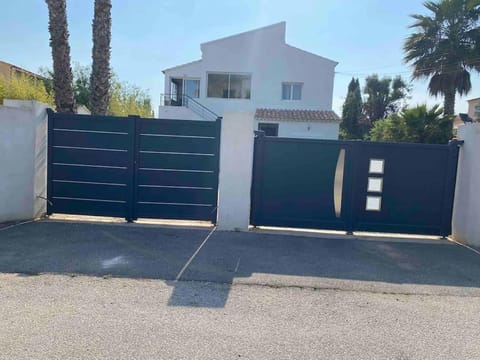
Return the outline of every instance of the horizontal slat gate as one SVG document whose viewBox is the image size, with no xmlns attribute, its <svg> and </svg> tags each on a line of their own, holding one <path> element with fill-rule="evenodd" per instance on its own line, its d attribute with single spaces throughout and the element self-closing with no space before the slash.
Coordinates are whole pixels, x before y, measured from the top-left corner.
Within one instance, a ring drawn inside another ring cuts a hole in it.
<svg viewBox="0 0 480 360">
<path fill-rule="evenodd" d="M 133 168 L 131 158 L 134 133 L 134 122 L 132 118 L 63 114 L 49 112 L 49 126 L 48 213 L 61 213 L 106 216 L 113 216 L 126 217 L 128 212 L 129 198 Z"/>
<path fill-rule="evenodd" d="M 130 221 L 140 217 L 215 221 L 217 202 L 220 118 L 216 122 L 154 119 L 142 119 L 138 117 L 115 117 L 49 113 L 48 192 L 48 214 L 60 213 L 124 217 Z"/>
<path fill-rule="evenodd" d="M 186 121 L 170 120 L 152 121 L 140 118 L 137 124 L 138 142 L 138 148 L 135 213 L 139 217 L 147 217 L 176 218 L 215 221 L 217 200 L 220 122 L 202 121 Z"/>
</svg>

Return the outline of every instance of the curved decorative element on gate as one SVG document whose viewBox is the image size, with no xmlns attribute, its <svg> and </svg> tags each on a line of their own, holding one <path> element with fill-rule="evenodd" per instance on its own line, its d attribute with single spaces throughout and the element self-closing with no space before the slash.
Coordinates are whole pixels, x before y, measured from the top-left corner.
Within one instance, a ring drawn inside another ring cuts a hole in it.
<svg viewBox="0 0 480 360">
<path fill-rule="evenodd" d="M 337 218 L 341 217 L 342 200 L 343 186 L 344 169 L 345 159 L 345 149 L 341 149 L 338 156 L 335 174 L 334 183 L 334 204 L 335 214 Z"/>
</svg>

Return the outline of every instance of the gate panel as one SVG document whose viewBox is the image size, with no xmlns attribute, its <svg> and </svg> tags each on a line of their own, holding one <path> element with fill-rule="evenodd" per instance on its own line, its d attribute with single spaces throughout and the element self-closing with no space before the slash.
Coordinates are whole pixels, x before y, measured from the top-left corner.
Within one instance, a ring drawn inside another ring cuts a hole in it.
<svg viewBox="0 0 480 360">
<path fill-rule="evenodd" d="M 342 229 L 346 227 L 347 201 L 348 194 L 343 186 L 343 178 L 350 170 L 345 167 L 343 159 L 349 144 L 345 142 L 279 138 L 260 136 L 255 139 L 255 168 L 254 175 L 252 221 L 253 225 L 277 226 L 332 229 Z M 339 176 L 341 181 L 335 181 Z"/>
<path fill-rule="evenodd" d="M 128 208 L 129 196 L 128 188 L 133 168 L 131 161 L 132 148 L 130 138 L 134 136 L 133 120 L 129 118 L 116 118 L 104 116 L 96 116 L 54 113 L 50 111 L 49 116 L 48 187 L 48 197 L 47 214 L 60 213 L 126 217 Z"/>
<path fill-rule="evenodd" d="M 357 157 L 356 186 L 354 190 L 355 196 L 355 210 L 354 229 L 362 231 L 373 231 L 399 233 L 411 233 L 441 235 L 448 235 L 450 231 L 451 210 L 453 203 L 453 196 L 447 196 L 455 190 L 450 186 L 454 183 L 455 173 L 448 164 L 453 151 L 455 166 L 458 147 L 454 145 L 401 144 L 373 143 L 361 143 Z M 371 159 L 384 161 L 384 168 L 382 173 L 372 172 L 369 167 Z M 382 183 L 381 189 L 368 189 L 368 179 L 376 178 L 377 183 Z M 374 198 L 379 208 L 367 209 L 367 197 Z M 444 219 L 444 212 L 450 212 L 450 216 Z"/>
<path fill-rule="evenodd" d="M 215 122 L 207 121 L 192 121 L 153 119 L 154 120 L 138 119 L 137 128 L 137 139 L 138 157 L 136 169 L 136 196 L 135 211 L 136 217 L 148 217 L 216 221 L 220 125 L 220 119 Z"/>
</svg>

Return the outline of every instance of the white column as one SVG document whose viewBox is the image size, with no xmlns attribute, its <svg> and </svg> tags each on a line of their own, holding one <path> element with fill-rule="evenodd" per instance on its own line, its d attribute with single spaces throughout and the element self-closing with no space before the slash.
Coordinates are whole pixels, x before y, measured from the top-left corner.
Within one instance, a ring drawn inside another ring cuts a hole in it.
<svg viewBox="0 0 480 360">
<path fill-rule="evenodd" d="M 250 195 L 252 176 L 253 159 L 254 137 L 254 112 L 231 112 L 224 114 L 222 122 L 220 152 L 219 189 L 217 226 L 219 230 L 238 231 L 247 231 L 250 221 Z"/>
<path fill-rule="evenodd" d="M 41 198 L 46 196 L 47 143 L 47 115 L 45 110 L 47 105 L 33 101 L 17 100 L 4 100 L 4 106 L 0 106 L 0 169 L 0 217 L 0 222 L 31 219 L 42 216 L 46 210 L 46 202 Z"/>
<path fill-rule="evenodd" d="M 460 126 L 458 130 L 458 136 L 460 140 L 464 140 L 464 144 L 460 150 L 459 157 L 452 224 L 452 236 L 457 241 L 471 245 L 480 246 L 480 124 L 474 123 Z"/>
</svg>

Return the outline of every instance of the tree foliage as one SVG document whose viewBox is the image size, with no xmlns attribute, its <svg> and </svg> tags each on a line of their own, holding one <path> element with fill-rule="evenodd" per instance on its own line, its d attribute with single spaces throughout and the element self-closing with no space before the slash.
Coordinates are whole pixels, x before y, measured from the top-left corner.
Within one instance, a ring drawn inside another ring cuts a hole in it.
<svg viewBox="0 0 480 360">
<path fill-rule="evenodd" d="M 454 115 L 455 99 L 456 92 L 461 95 L 469 93 L 471 89 L 470 70 L 480 71 L 480 0 L 439 0 L 438 2 L 428 1 L 423 4 L 430 12 L 429 16 L 417 14 L 413 15 L 414 23 L 409 27 L 416 30 L 406 40 L 404 46 L 405 55 L 404 60 L 413 66 L 412 79 L 425 78 L 430 79 L 428 86 L 430 94 L 435 96 L 444 95 L 444 111 L 446 115 Z"/>
<path fill-rule="evenodd" d="M 150 95 L 139 87 L 126 82 L 122 82 L 113 74 L 110 81 L 109 99 L 109 103 L 107 111 L 107 115 L 120 116 L 137 115 L 143 117 L 153 117 L 153 110 Z M 83 66 L 77 63 L 74 67 L 73 75 L 74 75 L 73 86 L 76 106 L 83 105 L 89 109 L 91 108 L 91 84 L 90 79 L 91 70 L 90 66 Z M 48 77 L 51 72 L 47 69 L 42 69 L 41 73 L 47 78 L 46 82 L 51 81 Z"/>
<path fill-rule="evenodd" d="M 147 93 L 137 86 L 119 82 L 114 78 L 112 81 L 110 101 L 109 102 L 109 113 L 116 116 L 138 115 L 142 117 L 153 117 L 153 111 L 150 97 Z"/>
<path fill-rule="evenodd" d="M 399 76 L 393 78 L 387 77 L 379 78 L 377 74 L 374 74 L 367 77 L 365 82 L 364 93 L 366 96 L 364 102 L 364 112 L 370 123 L 372 125 L 377 121 L 385 118 L 389 115 L 398 112 L 402 105 L 402 101 L 408 98 L 409 88 L 405 81 Z"/>
<path fill-rule="evenodd" d="M 340 136 L 344 139 L 362 139 L 364 135 L 364 127 L 362 123 L 363 116 L 362 111 L 362 100 L 359 80 L 352 78 L 352 79 L 348 86 L 348 90 L 345 102 L 344 103 L 342 111 L 342 121 L 340 125 Z"/>
<path fill-rule="evenodd" d="M 452 126 L 450 118 L 442 115 L 443 110 L 439 105 L 435 105 L 429 110 L 425 104 L 410 108 L 406 108 L 399 114 L 393 114 L 386 119 L 377 121 L 373 126 L 370 132 L 370 140 L 375 141 L 422 143 L 443 144 L 447 143 L 452 137 Z"/>
<path fill-rule="evenodd" d="M 0 105 L 4 99 L 34 100 L 52 105 L 54 104 L 54 97 L 47 90 L 43 81 L 31 77 L 25 74 L 18 76 L 14 76 L 9 80 L 0 75 Z"/>
</svg>

